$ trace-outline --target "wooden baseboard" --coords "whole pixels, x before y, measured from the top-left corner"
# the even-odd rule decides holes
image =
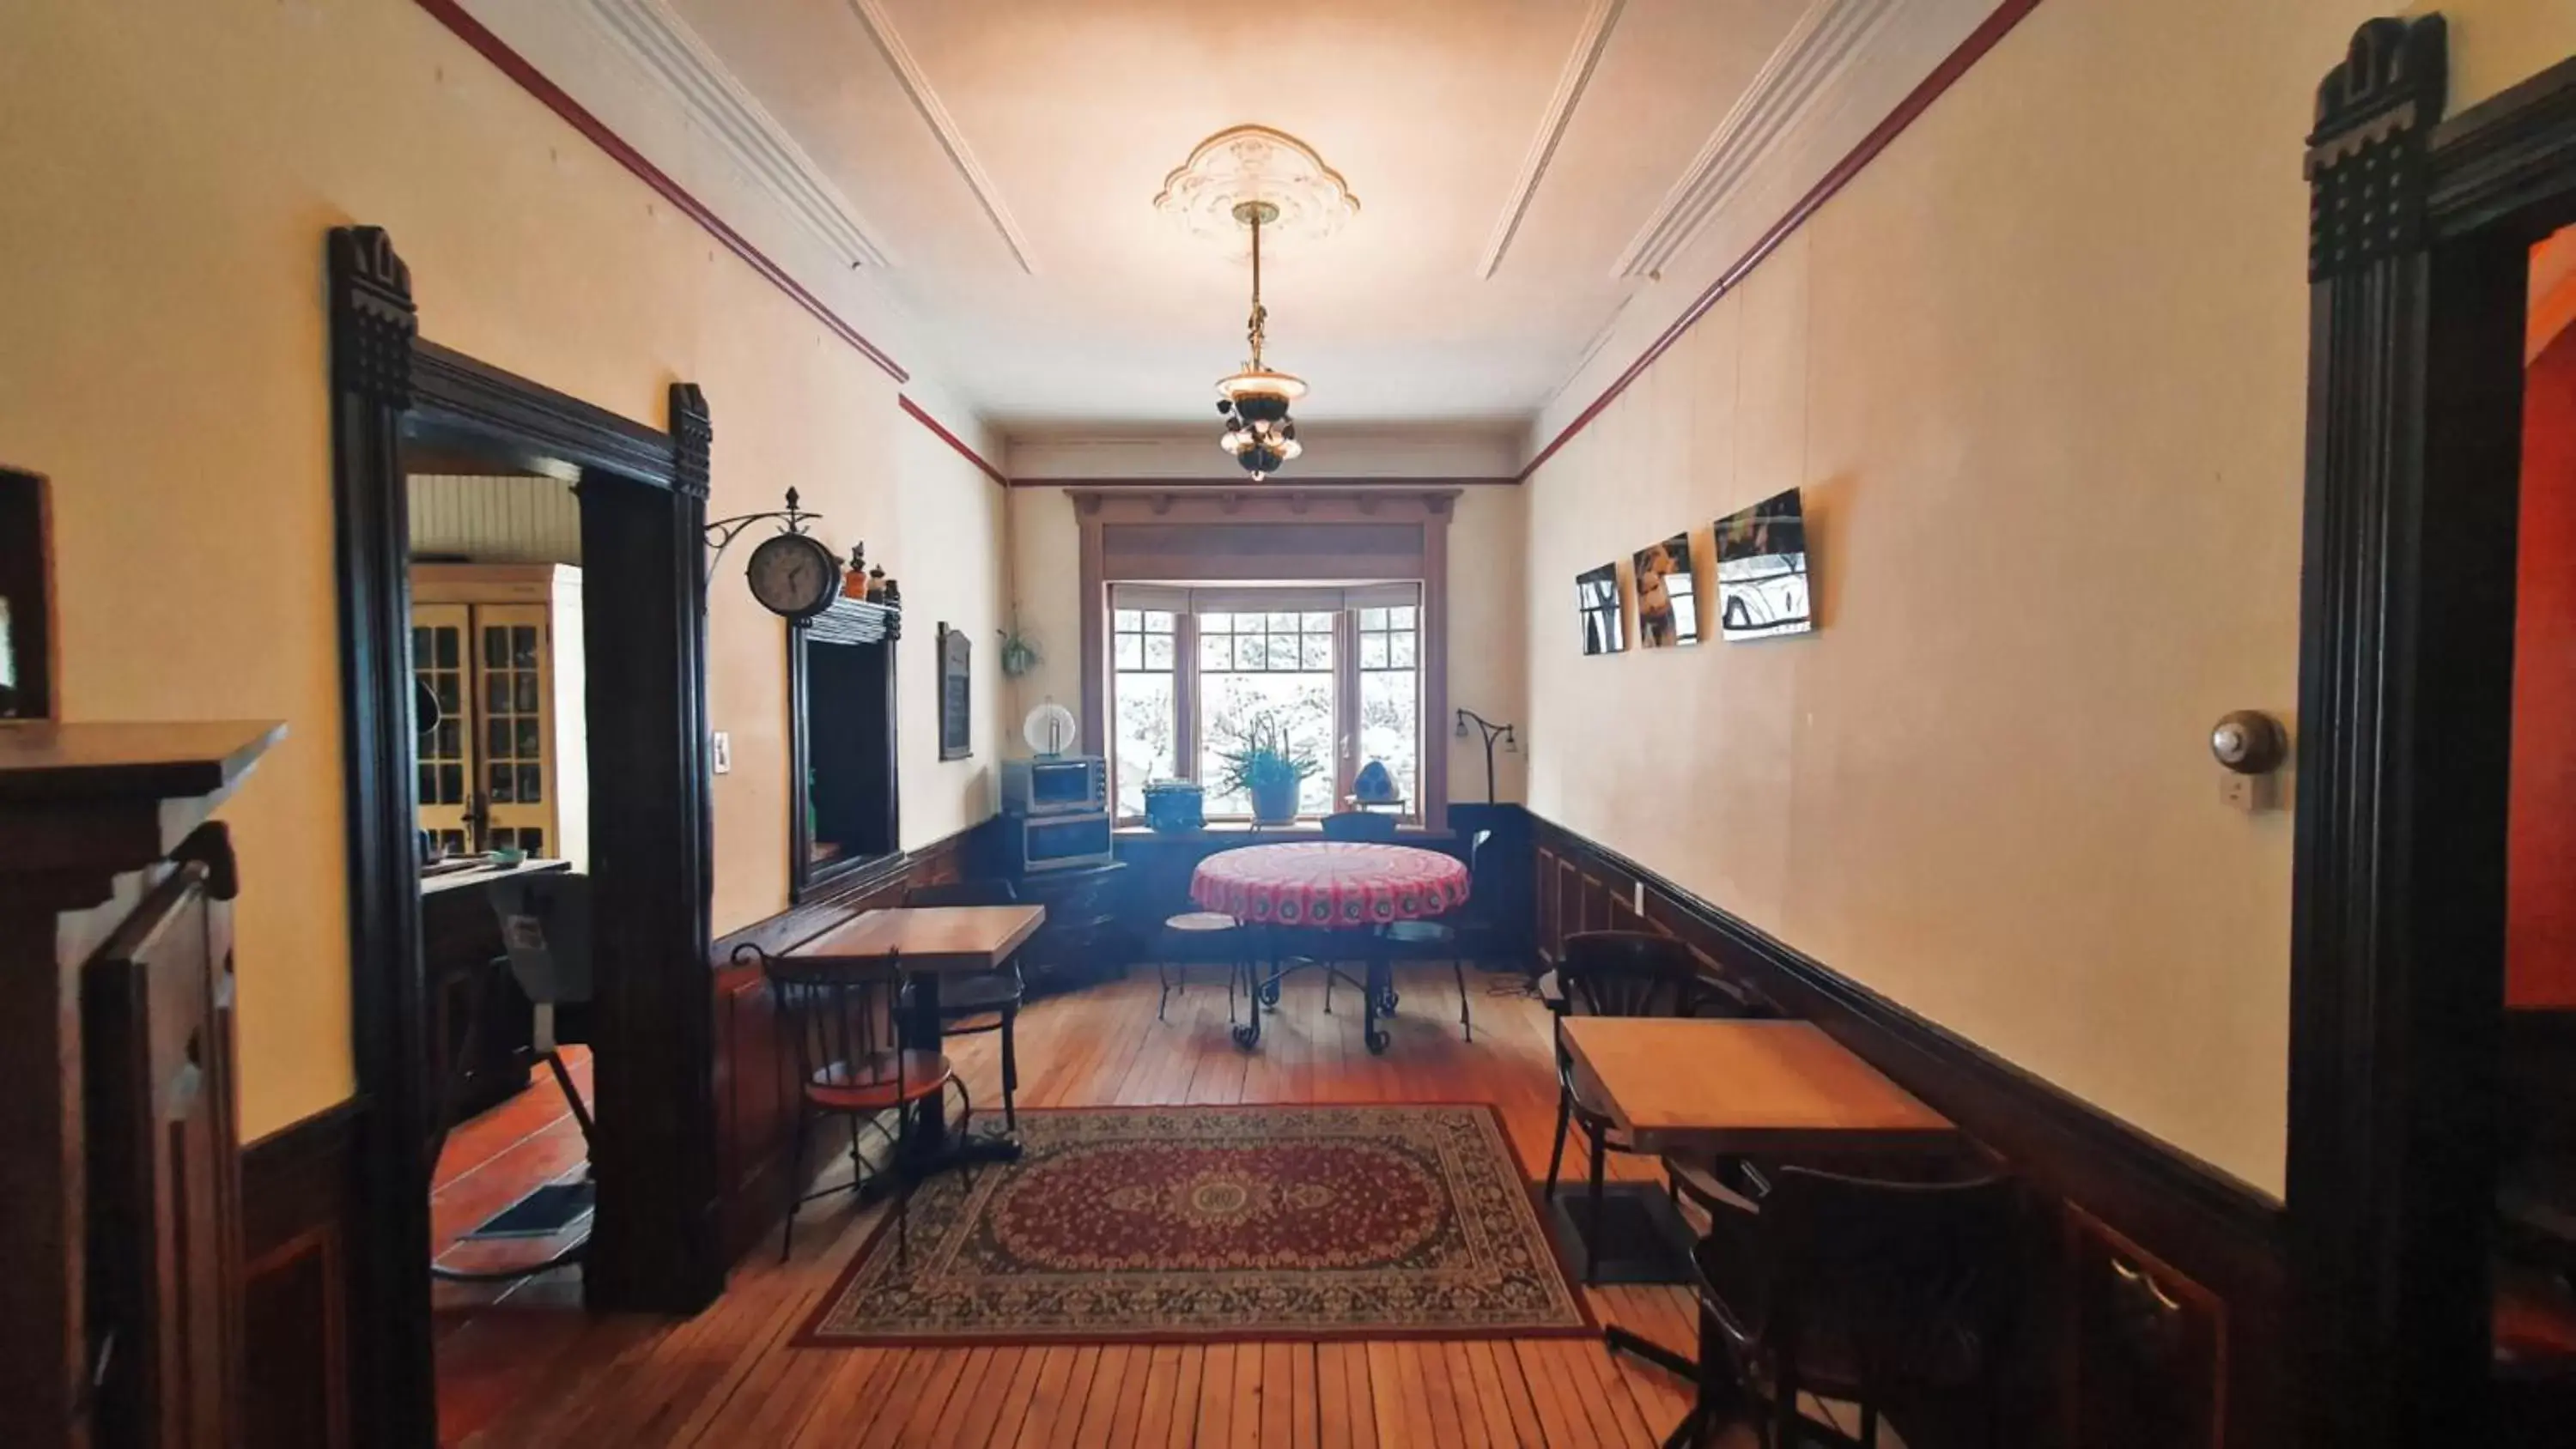
[[[1567,933],[1599,929],[1650,930],[1683,939],[1716,971],[1820,1026],[1904,1087],[1950,1117],[2027,1181],[2048,1229],[2031,1265],[2032,1294],[2015,1379],[2024,1442],[2040,1444],[2152,1443],[2182,1449],[2267,1445],[2284,1441],[2284,1217],[2276,1200],[1894,1003],[1632,859],[1535,815],[1529,874],[1537,949],[1550,959]]]
[[[354,1151],[365,1104],[353,1098],[246,1145],[241,1155],[244,1244],[243,1303],[246,1442],[267,1449],[345,1449],[353,1443],[348,1396],[350,1351],[350,1256],[353,1251]]]

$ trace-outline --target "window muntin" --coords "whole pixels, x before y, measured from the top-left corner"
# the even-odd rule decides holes
[[[1140,821],[1147,781],[1181,776],[1206,784],[1205,815],[1211,820],[1249,818],[1249,798],[1217,789],[1223,753],[1237,746],[1242,730],[1263,712],[1274,714],[1319,765],[1300,790],[1300,816],[1328,814],[1349,799],[1358,770],[1372,759],[1384,760],[1410,819],[1423,817],[1425,615],[1413,585],[1194,587],[1113,583],[1106,622],[1113,810],[1122,822]]]
[[[1142,817],[1146,781],[1173,777],[1179,770],[1178,676],[1180,616],[1171,610],[1117,609],[1112,612],[1111,646],[1114,720],[1111,755],[1115,813],[1122,818]]]

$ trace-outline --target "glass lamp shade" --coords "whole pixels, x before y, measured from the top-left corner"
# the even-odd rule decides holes
[[[1276,398],[1283,406],[1304,396],[1308,385],[1295,376],[1262,368],[1251,368],[1221,380],[1215,385],[1218,393],[1241,407],[1248,398]]]

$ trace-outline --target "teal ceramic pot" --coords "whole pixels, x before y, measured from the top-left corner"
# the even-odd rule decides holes
[[[1286,780],[1252,785],[1250,791],[1255,823],[1267,825],[1292,824],[1297,814],[1298,780],[1291,778]]]

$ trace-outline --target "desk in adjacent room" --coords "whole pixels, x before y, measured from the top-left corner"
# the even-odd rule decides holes
[[[505,1102],[529,1085],[532,1061],[531,1008],[504,959],[499,924],[485,888],[493,883],[530,875],[560,874],[571,868],[564,860],[534,859],[512,867],[483,862],[453,864],[420,876],[424,968],[430,1001],[429,1065],[436,1101],[452,1102],[455,1125]],[[478,1018],[481,1024],[468,1041],[467,1022]]]

